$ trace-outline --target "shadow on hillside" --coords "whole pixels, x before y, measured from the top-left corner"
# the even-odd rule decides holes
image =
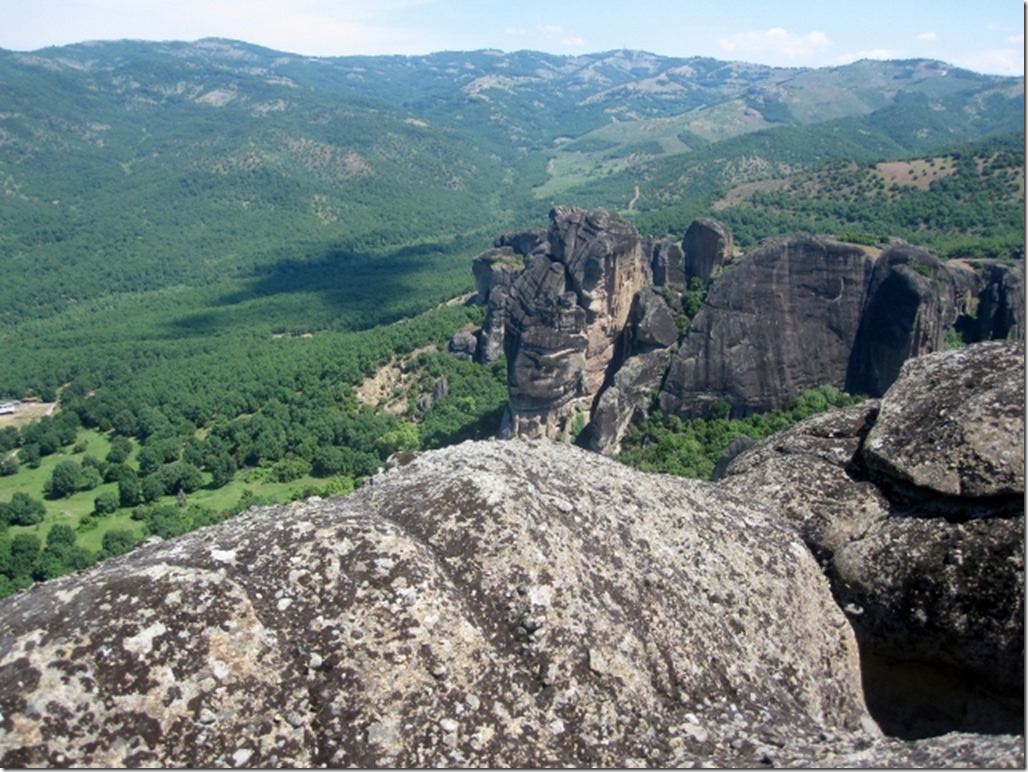
[[[471,261],[454,255],[450,248],[439,243],[406,248],[384,255],[359,254],[336,248],[325,248],[299,256],[295,250],[284,251],[268,264],[257,267],[247,276],[237,280],[226,279],[225,286],[234,289],[217,297],[200,311],[177,319],[170,324],[169,335],[175,337],[208,336],[246,327],[265,328],[269,326],[292,330],[326,328],[356,331],[394,322],[398,319],[414,315],[456,293],[471,282]]]

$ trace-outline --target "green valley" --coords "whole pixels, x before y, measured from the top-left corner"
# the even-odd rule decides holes
[[[117,42],[0,55],[0,401],[34,398],[59,402],[55,414],[15,431],[0,428],[0,575],[0,594],[121,550],[147,535],[170,536],[229,516],[253,503],[350,491],[396,452],[432,448],[494,433],[506,400],[505,364],[475,365],[445,353],[453,333],[482,323],[483,309],[463,301],[475,290],[470,261],[501,233],[538,227],[553,203],[609,207],[634,222],[641,232],[680,239],[693,218],[712,215],[729,225],[744,250],[768,236],[808,229],[874,245],[895,236],[951,256],[1009,256],[1024,247],[1024,80],[980,75],[936,62],[868,62],[822,70],[798,70],[619,51],[575,57],[489,51],[441,53],[423,57],[299,57],[228,40],[191,43]],[[391,365],[405,376],[387,393],[366,400],[361,386]],[[679,460],[683,451],[656,420],[637,433]],[[66,461],[67,482],[52,488],[54,469]]]

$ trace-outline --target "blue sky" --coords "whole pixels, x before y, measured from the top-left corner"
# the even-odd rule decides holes
[[[851,3],[838,0],[580,0],[0,0],[0,48],[23,51],[87,40],[131,38],[154,40],[192,40],[213,36],[238,39],[289,52],[319,56],[358,54],[421,54],[435,51],[492,48],[507,50],[531,49],[561,54],[579,54],[622,48],[640,49],[668,56],[703,56],[784,66],[833,66],[865,58],[934,58],[981,72],[1024,75],[1024,9],[1011,0],[865,0]]]

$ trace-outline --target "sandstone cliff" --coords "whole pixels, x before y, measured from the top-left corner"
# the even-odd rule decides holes
[[[558,438],[570,434],[578,414],[588,421],[594,401],[618,363],[618,348],[636,294],[652,283],[652,267],[637,232],[631,225],[605,210],[582,210],[560,206],[552,212],[546,250],[535,250],[528,266],[511,286],[507,303],[504,348],[508,359],[509,405],[501,433],[505,436]]]
[[[906,622],[901,647],[948,652],[945,624],[970,652],[979,617],[931,621],[944,605],[907,605],[910,595],[845,581],[840,555],[894,519],[871,512],[872,526],[831,525],[829,583],[817,559],[804,512],[827,513],[817,500],[827,495],[840,515],[881,496],[842,476],[829,490],[785,482],[792,499],[781,498],[767,463],[798,456],[775,450],[782,438],[767,443],[723,485],[644,474],[569,445],[545,441],[468,443],[408,459],[348,497],[249,510],[231,521],[135,551],[84,572],[38,585],[0,603],[0,764],[7,766],[636,766],[1024,766],[1023,736],[968,733],[958,719],[908,741],[883,735],[866,708],[875,678],[856,642],[869,635],[889,638],[897,614]],[[928,582],[955,580],[966,608],[993,620],[986,643],[1007,664],[1023,636],[1023,563],[977,550],[972,520],[958,543],[942,517],[938,539],[965,558],[933,566],[882,550],[848,558],[868,575],[900,576],[875,566],[912,563]],[[844,413],[807,430],[809,455],[840,471],[856,446],[872,446],[899,468],[921,453],[863,439],[860,416]],[[926,357],[920,370],[910,369],[875,409],[886,424],[921,397],[925,379],[993,367],[976,346],[961,359]],[[1016,411],[1003,374],[979,392],[974,377],[959,382],[968,419],[1002,400],[997,428],[1009,428]],[[1011,443],[974,441],[982,471],[1006,492],[1020,484],[1009,473]],[[966,442],[939,443],[928,426],[916,425],[922,442],[967,461]],[[1006,561],[994,585],[981,580]],[[900,588],[923,586],[901,576]],[[882,725],[903,726],[902,715]]]
[[[732,259],[731,233],[715,220],[697,220],[680,244],[641,240],[633,227],[606,211],[558,208],[546,238],[533,233],[500,237],[495,248],[476,259],[475,273],[488,313],[476,355],[482,362],[495,359],[501,346],[508,359],[510,406],[500,436],[556,437],[573,435],[587,423],[590,448],[615,455],[627,426],[653,406],[687,417],[710,415],[724,401],[736,416],[788,407],[806,390],[825,385],[878,397],[894,382],[904,361],[955,343],[1024,336],[1023,261],[941,261],[931,252],[899,242],[881,251],[804,234],[770,240],[740,259]],[[689,311],[688,331],[680,337],[676,330],[686,311],[674,299],[692,279],[711,284],[701,308]],[[510,243],[530,252],[524,270]]]

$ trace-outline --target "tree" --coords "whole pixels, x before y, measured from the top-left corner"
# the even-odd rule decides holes
[[[40,552],[41,544],[37,535],[30,533],[21,533],[14,536],[10,544],[10,559],[9,568],[12,578],[31,576],[33,565]]]
[[[93,514],[97,516],[103,516],[114,513],[118,508],[120,503],[119,493],[109,491],[99,494],[94,500],[94,509]]]
[[[38,524],[43,520],[45,513],[45,506],[41,501],[34,499],[26,493],[18,491],[13,494],[11,500],[8,504],[0,506],[0,520],[12,525],[27,526]]]
[[[106,457],[106,461],[110,464],[123,464],[128,458],[132,450],[132,443],[127,437],[121,436],[115,436],[111,442],[111,447]]]
[[[76,543],[77,535],[74,529],[66,524],[59,523],[52,526],[47,535],[46,544],[47,548],[64,549],[71,548]]]
[[[12,426],[6,426],[0,429],[0,453],[4,453],[12,450],[18,447],[21,442],[20,434],[16,428]]]
[[[50,478],[44,486],[44,491],[48,498],[54,499],[69,497],[78,490],[82,477],[82,468],[77,462],[66,460],[58,463],[53,470]]]
[[[122,507],[134,507],[138,505],[142,502],[143,497],[141,484],[138,476],[133,470],[129,470],[118,480],[118,490],[119,502]]]
[[[232,481],[238,469],[236,462],[227,452],[221,452],[210,458],[207,463],[207,467],[212,476],[211,487],[216,488],[220,488]]]
[[[123,529],[112,529],[105,533],[102,540],[102,546],[101,557],[106,558],[124,554],[132,550],[135,544],[135,537],[131,531]]]
[[[5,458],[0,463],[0,476],[10,476],[16,474],[19,470],[20,466],[17,458],[13,453]]]
[[[22,446],[18,453],[18,460],[30,468],[35,469],[40,466],[42,453],[38,444],[30,443]]]
[[[157,473],[144,478],[141,482],[141,492],[142,500],[147,503],[152,503],[165,494],[165,483]]]

